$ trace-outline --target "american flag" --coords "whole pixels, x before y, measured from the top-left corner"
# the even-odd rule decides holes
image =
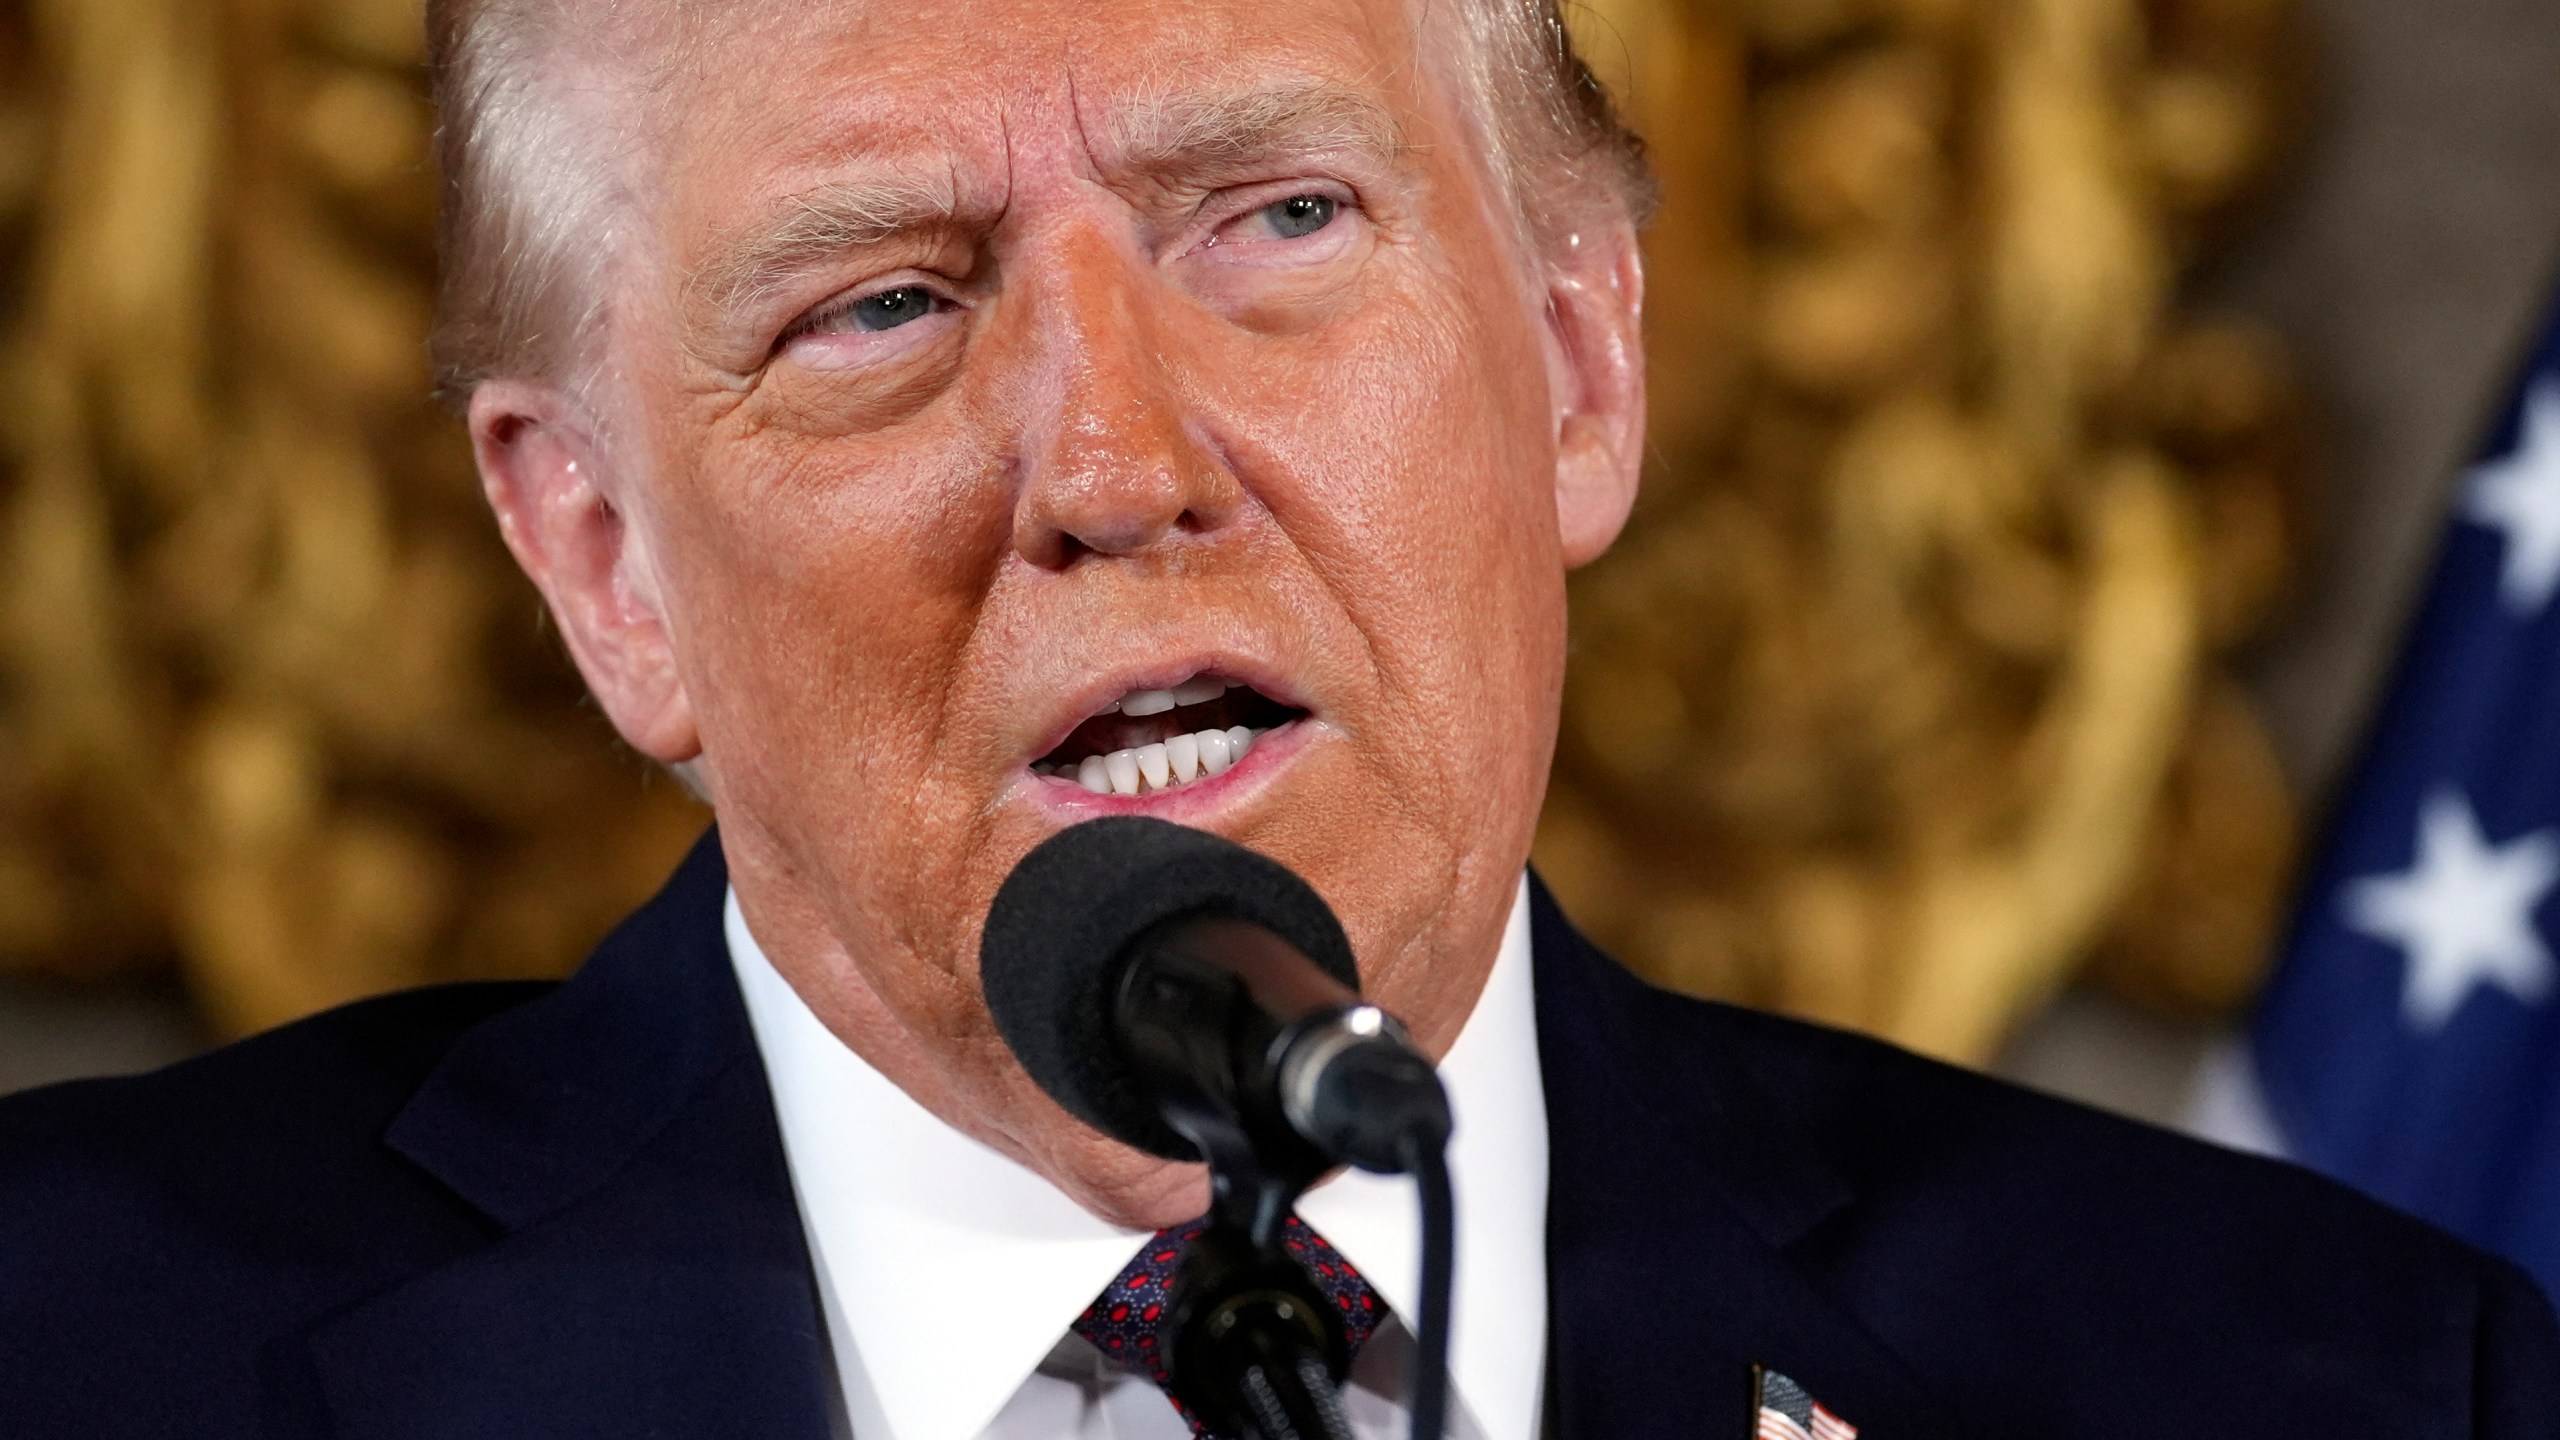
[[[1756,1367],[1756,1440],[1855,1440],[1857,1429],[1838,1418],[1814,1400],[1796,1381],[1765,1367]]]
[[[2560,461],[2560,314],[2555,314],[2475,464],[2462,475],[2431,579],[2358,768],[2349,776],[2300,899],[2292,933],[2245,1047],[2207,1084],[2196,1119],[2207,1134],[2284,1153],[2516,1260],[2560,1296],[2560,939]]]

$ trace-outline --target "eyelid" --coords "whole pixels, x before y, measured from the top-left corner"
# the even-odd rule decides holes
[[[1270,207],[1301,195],[1322,195],[1335,201],[1343,211],[1358,211],[1365,215],[1367,208],[1359,190],[1348,182],[1331,178],[1303,177],[1239,186],[1220,192],[1201,208],[1196,226],[1199,238],[1185,250],[1196,249],[1234,223],[1257,214]]]
[[[922,273],[903,271],[875,277],[839,291],[805,311],[786,326],[774,342],[776,352],[794,340],[815,332],[822,324],[838,318],[865,301],[896,290],[914,288],[926,290],[938,305],[956,305],[960,302],[950,286]]]

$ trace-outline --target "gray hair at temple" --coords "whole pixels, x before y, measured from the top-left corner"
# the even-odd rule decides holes
[[[432,351],[439,394],[459,407],[484,380],[513,377],[582,385],[593,369],[592,344],[606,316],[608,266],[624,249],[625,161],[642,141],[635,118],[613,114],[607,54],[636,36],[635,11],[685,8],[680,0],[428,0],[427,23],[437,113],[443,273]],[[1576,51],[1554,0],[1418,0],[1425,7],[1451,5],[1461,28],[1463,80],[1476,121],[1489,140],[1511,208],[1534,253],[1549,253],[1601,206],[1641,224],[1655,195],[1640,140],[1622,123],[1609,96]]]

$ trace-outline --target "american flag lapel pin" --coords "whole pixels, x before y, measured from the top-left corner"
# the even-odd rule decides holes
[[[1755,1440],[1855,1440],[1858,1430],[1820,1405],[1795,1381],[1765,1366],[1755,1365]]]

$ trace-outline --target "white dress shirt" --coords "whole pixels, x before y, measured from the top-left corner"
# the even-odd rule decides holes
[[[838,1426],[857,1440],[1189,1440],[1189,1428],[1149,1378],[1119,1368],[1068,1328],[1150,1237],[1092,1217],[1035,1172],[943,1123],[836,1039],[775,970],[748,930],[734,891],[725,912],[728,944],[773,1093],[784,1148],[805,1228],[844,1408]],[[1533,1010],[1527,891],[1524,879],[1485,991],[1441,1068],[1457,1121],[1450,1158],[1458,1215],[1449,1435],[1467,1440],[1535,1440],[1542,1402],[1546,1306],[1544,1244],[1548,1143]],[[1298,1213],[1352,1262],[1398,1316],[1417,1313],[1420,1229],[1410,1182],[1349,1172],[1307,1195]],[[1404,1440],[1410,1332],[1392,1315],[1362,1351],[1343,1401],[1360,1440]]]

